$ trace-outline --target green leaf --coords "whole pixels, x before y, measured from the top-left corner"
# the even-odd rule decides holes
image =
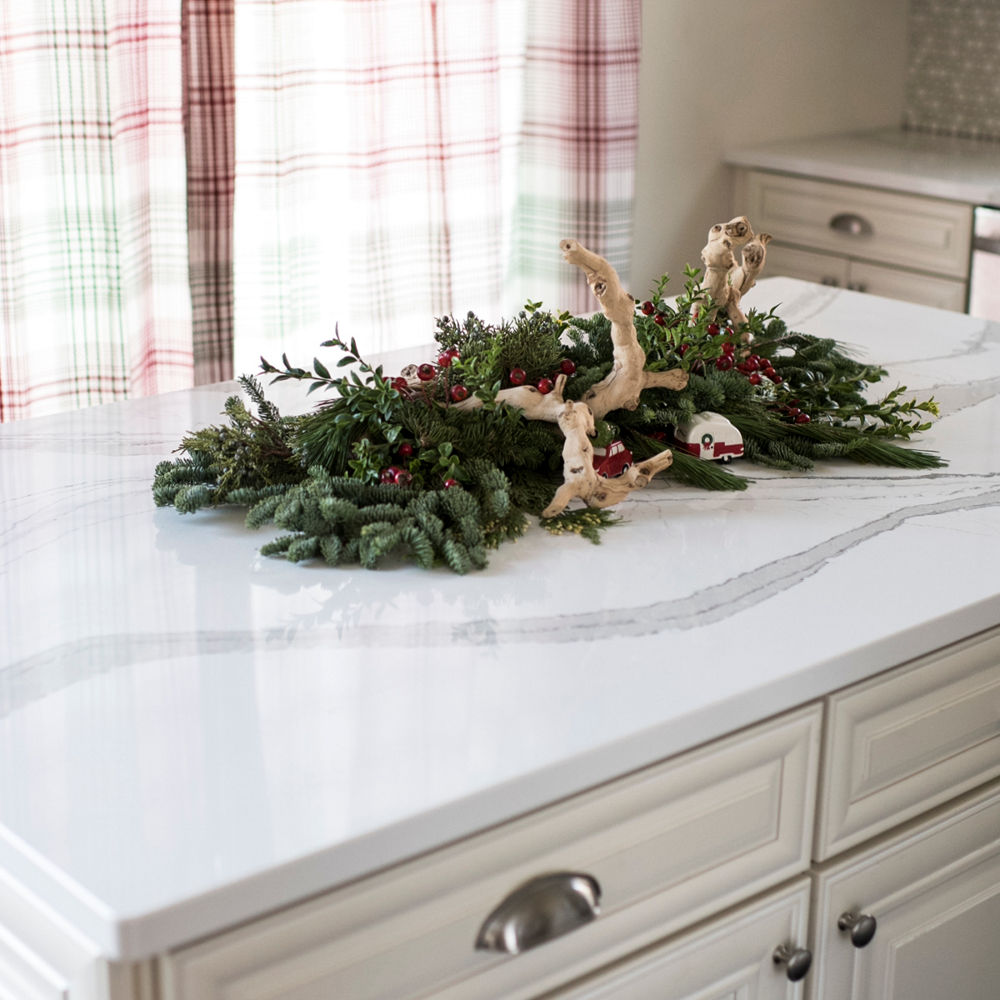
[[[329,371],[318,358],[314,358],[314,370],[321,378],[328,379],[331,377]]]

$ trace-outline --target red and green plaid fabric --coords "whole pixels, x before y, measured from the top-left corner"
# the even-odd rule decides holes
[[[576,273],[561,262],[558,241],[571,235],[609,258],[627,281],[637,120],[638,0],[240,0],[236,8],[236,169],[234,245],[236,371],[253,371],[259,354],[309,357],[337,325],[369,352],[425,342],[432,337],[434,316],[470,310],[495,319],[518,310],[529,296],[553,308],[586,309],[592,307]]]
[[[259,353],[311,352],[338,324],[370,351],[428,341],[435,316],[472,309],[494,319],[517,310],[529,296],[556,308],[589,309],[588,294],[557,253],[558,239],[571,235],[607,256],[627,279],[637,115],[639,0],[129,0],[38,1],[2,7],[0,205],[0,419],[11,419],[230,377],[236,324],[236,371],[254,371]]]
[[[185,161],[181,91],[180,0],[74,0],[70,3],[4,2],[0,16],[0,111],[3,127],[0,170],[0,288],[3,321],[0,339],[0,419],[7,420],[191,385],[192,360],[185,201]]]
[[[233,312],[232,245],[235,95],[233,60],[234,0],[185,0],[183,14],[185,109],[187,152],[187,196],[193,348],[196,385],[218,381],[233,377],[232,337]]]

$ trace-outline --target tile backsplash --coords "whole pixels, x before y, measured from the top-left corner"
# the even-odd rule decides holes
[[[996,0],[910,0],[910,36],[903,127],[943,134],[1000,140],[1000,2]]]

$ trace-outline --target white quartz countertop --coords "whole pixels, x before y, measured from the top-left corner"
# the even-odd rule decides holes
[[[785,279],[769,279],[752,292],[753,305],[778,309],[794,329],[836,337],[892,371],[886,391],[898,382],[941,401],[943,417],[919,444],[949,458],[948,468],[916,472],[838,463],[791,475],[735,463],[754,482],[745,493],[708,493],[679,485],[652,485],[619,507],[626,520],[598,548],[576,537],[553,537],[537,528],[494,553],[489,569],[463,577],[402,567],[373,572],[263,558],[256,551],[274,532],[249,532],[231,509],[186,516],[152,506],[152,468],[175,448],[184,432],[216,421],[230,386],[216,386],[2,426],[0,438],[0,868],[43,905],[50,906],[109,957],[139,958],[260,914],[779,712],[1000,622],[1000,324]]]
[[[792,139],[727,151],[725,162],[735,166],[756,168],[918,194],[975,205],[1000,206],[1000,142],[953,138],[895,129],[879,130]]]

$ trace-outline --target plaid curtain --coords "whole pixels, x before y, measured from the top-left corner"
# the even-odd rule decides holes
[[[70,4],[41,0],[2,5],[0,204],[0,421],[224,379],[236,371],[255,371],[258,355],[289,350],[307,356],[338,324],[371,351],[426,342],[435,316],[472,309],[494,319],[517,310],[529,296],[556,308],[591,308],[577,275],[560,261],[556,243],[567,234],[602,252],[628,278],[637,108],[640,0],[75,0]]]
[[[235,95],[233,58],[234,0],[184,0],[182,17],[184,98],[187,151],[187,197],[193,350],[196,385],[233,378],[233,274],[232,251]]]
[[[0,345],[0,419],[6,420],[188,386],[192,376],[191,322],[188,284],[184,145],[181,92],[180,0],[75,0],[71,3],[11,0],[0,7],[0,110],[4,134],[0,151],[0,291],[2,302]]]
[[[628,278],[637,112],[640,0],[237,0],[234,252],[236,371],[254,372],[261,353],[273,360],[283,351],[307,361],[339,323],[342,335],[356,337],[366,353],[430,341],[436,316],[473,310],[490,319],[510,315],[530,296],[553,308],[590,309],[591,303],[577,273],[561,261],[557,241],[571,235],[606,256]]]

